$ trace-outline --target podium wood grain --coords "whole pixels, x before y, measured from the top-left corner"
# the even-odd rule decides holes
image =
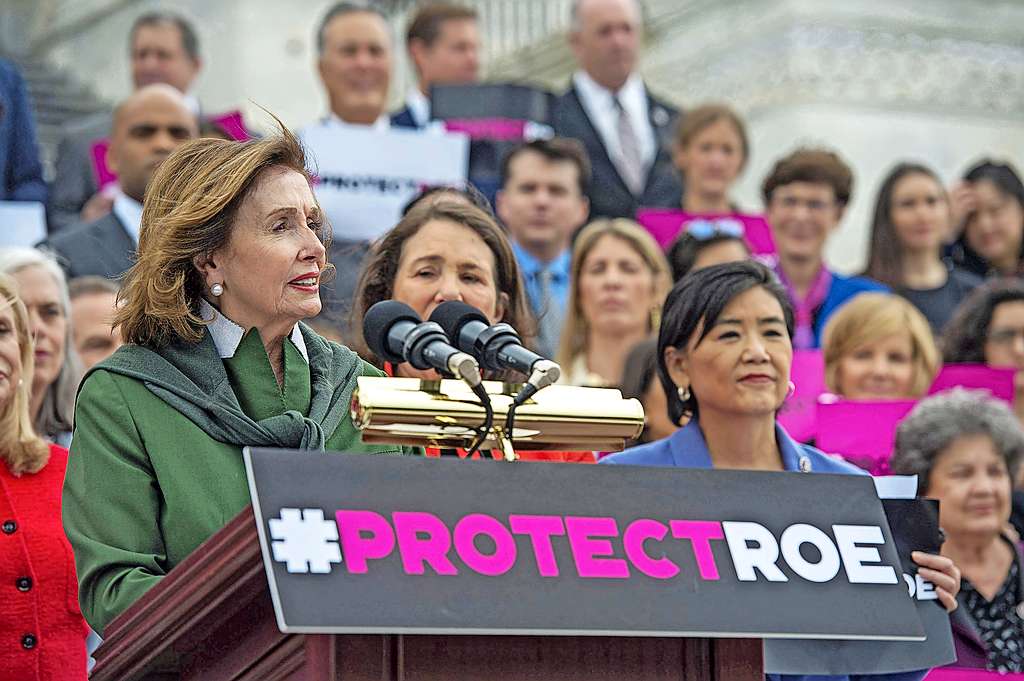
[[[614,681],[761,681],[764,675],[761,639],[725,639],[636,637],[352,634],[348,635],[284,635],[277,629],[251,509],[246,509],[165,577],[161,583],[112,622],[98,651],[90,681],[387,681]]]

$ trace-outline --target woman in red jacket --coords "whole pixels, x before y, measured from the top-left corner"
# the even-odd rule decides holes
[[[371,354],[361,334],[363,317],[372,304],[393,298],[412,307],[422,319],[427,319],[437,306],[449,300],[459,300],[480,310],[492,324],[505,321],[528,343],[533,336],[535,326],[526,300],[524,287],[510,243],[496,222],[482,210],[463,201],[444,199],[419,204],[375,245],[365,265],[355,295],[351,328],[356,337],[348,344],[366,359],[390,375],[426,379],[438,379],[437,372],[418,370],[405,363],[393,367]],[[595,463],[591,451],[565,452],[523,450],[519,452],[521,459],[585,463]],[[427,456],[438,455],[438,451],[427,448]],[[457,450],[460,456],[466,456],[465,450]]]
[[[24,681],[84,681],[86,677],[86,638],[88,630],[78,605],[77,582],[72,550],[61,525],[61,493],[68,453],[66,449],[47,444],[34,433],[29,410],[29,391],[32,383],[33,351],[26,308],[16,294],[12,280],[0,274],[0,678]]]

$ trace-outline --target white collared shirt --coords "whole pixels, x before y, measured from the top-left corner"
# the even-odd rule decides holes
[[[323,125],[330,127],[338,126],[343,127],[369,128],[375,131],[387,131],[391,129],[390,116],[386,113],[381,114],[375,122],[371,125],[367,125],[347,122],[341,119],[336,113],[332,112],[322,120]]]
[[[421,128],[426,127],[430,121],[431,111],[429,99],[416,87],[410,89],[407,95],[406,103],[415,122]]]
[[[115,191],[112,211],[126,231],[137,245],[139,241],[140,232],[143,209],[143,205],[125,194],[118,187]]]
[[[245,329],[223,315],[205,299],[201,299],[199,306],[200,317],[205,320],[212,320],[206,325],[216,345],[220,359],[227,359],[233,357],[246,332]],[[307,350],[298,324],[295,324],[289,338],[308,364],[309,360]]]
[[[649,168],[653,164],[657,150],[657,140],[649,119],[649,105],[645,87],[638,73],[634,72],[616,94],[597,83],[583,70],[576,72],[573,77],[574,84],[585,112],[599,134],[612,161],[618,166],[620,161],[622,152],[617,130],[618,120],[618,110],[614,101],[617,94],[628,116],[640,146],[640,152],[645,168]]]

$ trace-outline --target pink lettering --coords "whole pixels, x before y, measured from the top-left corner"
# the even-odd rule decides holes
[[[512,531],[517,534],[529,536],[537,565],[539,574],[545,577],[559,577],[559,570],[552,544],[552,536],[565,536],[565,530],[562,518],[558,516],[534,515],[509,515],[509,524]]]
[[[493,517],[483,514],[471,514],[462,518],[455,527],[454,534],[455,547],[460,558],[469,567],[481,575],[495,576],[506,573],[514,566],[517,556],[517,549],[515,541],[508,529]],[[482,553],[475,544],[475,538],[480,535],[485,535],[491,538],[496,547],[494,553],[490,555]]]
[[[433,514],[422,512],[394,512],[392,515],[397,539],[404,569],[407,574],[425,574],[424,563],[428,564],[438,575],[456,575],[458,571],[447,555],[451,547],[451,538],[447,526]]]
[[[579,576],[601,578],[629,578],[628,564],[622,559],[606,557],[613,555],[611,541],[602,537],[615,537],[619,534],[615,519],[607,517],[589,517],[567,516],[565,522],[571,548]]]
[[[336,520],[339,530],[339,537],[345,565],[350,574],[365,574],[367,570],[367,560],[386,558],[394,550],[395,538],[391,526],[385,518],[379,514],[371,511],[337,510]]]
[[[626,555],[635,567],[647,576],[659,579],[671,579],[679,573],[679,568],[673,561],[666,557],[656,559],[647,554],[644,548],[644,542],[649,539],[662,541],[669,530],[664,524],[650,519],[638,519],[630,524],[623,534],[623,542]]]
[[[680,539],[689,539],[692,544],[694,554],[701,578],[707,580],[719,580],[720,577],[710,544],[710,539],[720,540],[724,538],[721,523],[714,521],[691,521],[671,520],[669,524],[674,538]]]

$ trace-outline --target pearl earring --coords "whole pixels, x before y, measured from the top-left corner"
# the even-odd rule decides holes
[[[218,297],[222,295],[224,291],[224,286],[220,283],[216,283],[211,286],[211,294],[216,297]]]
[[[685,403],[690,399],[691,395],[690,391],[688,387],[677,387],[677,395],[680,401]]]

